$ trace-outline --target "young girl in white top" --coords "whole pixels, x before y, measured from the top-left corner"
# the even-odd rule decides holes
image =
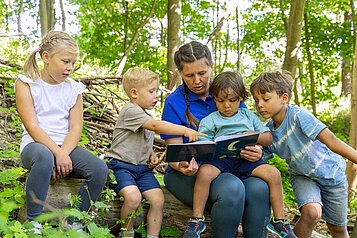
[[[78,193],[81,199],[78,209],[85,211],[89,209],[91,200],[95,201],[101,193],[107,177],[107,166],[103,161],[84,149],[77,146],[81,136],[83,120],[83,111],[82,94],[85,89],[84,85],[69,78],[72,72],[79,53],[78,46],[72,37],[62,31],[50,31],[43,39],[37,50],[31,53],[24,65],[24,75],[19,75],[15,83],[16,105],[24,128],[20,149],[21,160],[23,167],[29,170],[26,186],[27,219],[31,221],[43,212],[43,205],[35,202],[34,197],[44,202],[46,198],[51,178],[59,179],[69,175],[78,178],[84,178],[85,180]],[[39,69],[35,59],[38,52],[44,64],[43,69]],[[74,223],[70,220],[66,220],[69,226]]]

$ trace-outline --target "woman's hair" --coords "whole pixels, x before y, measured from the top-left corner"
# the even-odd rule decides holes
[[[206,64],[210,67],[213,65],[212,56],[209,48],[201,43],[196,41],[192,41],[183,45],[175,52],[174,57],[174,61],[176,66],[179,71],[182,71],[185,63],[192,63],[196,61],[201,59],[205,59]],[[196,129],[198,128],[199,121],[190,111],[190,104],[188,98],[188,94],[189,90],[183,79],[184,92],[185,96],[186,107],[185,114],[188,126],[191,126]]]
[[[123,76],[123,86],[125,91],[128,96],[130,95],[130,89],[134,87],[140,87],[145,86],[149,84],[155,80],[159,81],[159,78],[157,74],[148,69],[144,68],[136,67],[135,67],[128,69],[128,70]]]
[[[255,90],[263,94],[267,92],[271,92],[276,91],[276,93],[280,96],[285,93],[287,93],[290,100],[291,96],[293,83],[292,82],[292,78],[290,72],[283,70],[285,71],[279,72],[280,71],[270,72],[264,72],[259,75],[252,83],[250,86],[250,90],[251,94]]]
[[[210,93],[213,98],[214,98],[218,97],[219,93],[223,92],[227,95],[231,92],[233,92],[238,99],[242,101],[246,100],[248,98],[249,94],[244,85],[243,79],[242,75],[238,72],[227,71],[219,74],[214,78],[210,86]]]
[[[48,54],[53,55],[57,53],[64,48],[68,48],[72,49],[78,53],[78,46],[75,40],[71,36],[64,32],[60,31],[51,31],[45,35],[37,49],[30,54],[26,60],[24,64],[24,72],[26,76],[34,80],[38,79],[40,76],[40,70],[36,60],[36,53],[38,52],[42,58],[42,54],[45,50]]]

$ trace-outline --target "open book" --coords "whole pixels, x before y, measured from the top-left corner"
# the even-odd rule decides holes
[[[259,136],[259,133],[254,133],[250,134],[239,134],[223,136],[216,138],[215,141],[199,141],[190,143],[178,144],[171,144],[167,145],[166,156],[166,162],[170,162],[189,161],[194,157],[198,161],[204,161],[211,160],[219,158],[232,157],[240,158],[240,151],[249,145],[255,145]]]

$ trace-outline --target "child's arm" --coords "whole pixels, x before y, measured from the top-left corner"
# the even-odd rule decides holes
[[[34,141],[44,145],[53,153],[56,159],[56,165],[59,172],[60,170],[60,175],[65,176],[71,172],[72,168],[72,163],[68,155],[64,153],[60,147],[52,140],[42,128],[38,125],[36,113],[34,108],[33,99],[30,90],[29,85],[21,80],[17,80],[15,87],[16,87],[16,92],[15,96],[16,102],[16,107],[22,122],[27,131]],[[57,158],[61,158],[64,162],[58,166],[57,162]]]
[[[257,141],[257,144],[264,146],[268,146],[272,144],[273,140],[272,135],[270,131],[265,131],[267,132],[260,133]],[[247,134],[252,133],[257,133],[253,131],[246,131],[243,133]]]
[[[69,131],[61,147],[61,148],[65,153],[69,155],[75,148],[77,146],[81,136],[83,124],[83,102],[82,95],[78,95],[75,105],[72,108],[69,113]]]
[[[259,137],[258,138],[257,143],[263,146],[268,146],[272,144],[273,140],[271,132],[267,131],[266,132],[260,133]]]
[[[330,149],[334,152],[346,158],[352,162],[356,164],[357,164],[357,151],[355,150],[347,144],[336,137],[333,132],[332,132],[327,128],[326,128],[321,131],[317,137],[317,139],[323,143]]]
[[[184,135],[184,136],[189,138],[189,141],[196,141],[198,138],[198,136],[205,136],[205,134],[201,133],[189,128],[164,121],[152,119],[150,119],[143,124],[143,128],[153,131],[158,134],[163,134],[180,135]]]

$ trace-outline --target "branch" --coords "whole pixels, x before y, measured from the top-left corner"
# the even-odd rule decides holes
[[[227,20],[232,12],[236,10],[236,8],[238,5],[239,1],[236,1],[235,5],[231,6],[230,5],[230,10],[225,12],[221,19],[220,19],[212,33],[210,35],[208,39],[206,44],[208,45],[210,42],[215,40],[219,32],[220,32],[225,20]]]
[[[117,75],[121,75],[123,70],[126,63],[127,58],[130,52],[133,48],[136,41],[142,28],[147,24],[153,13],[156,5],[157,0],[153,0],[152,6],[149,13],[148,14],[144,20],[139,26],[136,30],[133,37],[130,42],[129,46],[128,47],[125,51],[123,56],[120,61],[119,64],[116,74]]]

